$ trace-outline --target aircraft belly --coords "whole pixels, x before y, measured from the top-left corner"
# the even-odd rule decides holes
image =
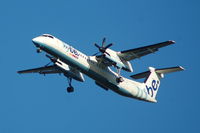
[[[100,70],[90,69],[88,72],[89,75],[88,76],[92,78],[101,84],[105,87],[110,89],[115,92],[121,95],[129,97],[132,97],[132,94],[128,91],[119,85],[116,81],[116,75],[112,74],[114,73],[108,72],[104,72]]]

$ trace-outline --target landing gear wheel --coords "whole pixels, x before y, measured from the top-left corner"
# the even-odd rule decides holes
[[[67,87],[67,92],[69,93],[74,92],[74,88],[72,87]]]
[[[39,47],[36,51],[37,53],[41,53],[42,51]]]
[[[124,81],[124,80],[120,75],[121,68],[117,67],[115,68],[117,68],[117,72],[118,76],[117,75],[116,82],[119,83]]]
[[[69,87],[67,87],[67,92],[69,93],[74,92],[74,89],[71,84],[72,80],[72,78],[68,77],[68,81]]]
[[[124,81],[125,80],[121,77],[117,77],[119,78],[116,78],[116,82],[119,83]]]

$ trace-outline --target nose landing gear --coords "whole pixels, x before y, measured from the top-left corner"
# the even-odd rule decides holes
[[[37,48],[36,52],[39,53],[41,53],[43,51],[39,48]]]

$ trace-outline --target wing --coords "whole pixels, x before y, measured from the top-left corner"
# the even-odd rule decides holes
[[[38,68],[30,69],[19,71],[18,72],[19,74],[32,73],[46,74],[50,74],[61,73],[63,72],[61,71],[56,67],[58,66],[52,65],[50,66],[40,67]]]
[[[126,61],[129,61],[134,59],[139,58],[143,56],[147,55],[151,53],[153,53],[159,50],[159,48],[161,48],[175,43],[175,41],[165,41],[167,42],[163,42],[156,44],[151,45],[138,48],[127,50],[119,52],[118,55],[119,57]]]

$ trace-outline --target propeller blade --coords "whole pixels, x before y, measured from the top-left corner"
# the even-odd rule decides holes
[[[102,41],[102,47],[104,47],[106,39],[105,36]]]
[[[94,45],[98,48],[100,49],[101,47],[95,43]]]
[[[106,49],[112,46],[114,44],[111,43],[104,48]]]
[[[46,58],[47,56],[54,64],[57,60],[57,59],[53,57],[51,57],[51,56],[46,54]]]
[[[95,56],[101,52],[98,52],[94,54],[91,56]]]
[[[105,52],[106,54],[110,56],[111,55],[107,52]]]
[[[95,57],[97,58],[101,58],[105,55],[99,55],[97,56]]]
[[[47,56],[50,60],[52,57],[50,55],[46,54],[46,58]]]
[[[45,67],[49,66],[49,64],[53,63],[51,62],[50,62],[46,64]]]

